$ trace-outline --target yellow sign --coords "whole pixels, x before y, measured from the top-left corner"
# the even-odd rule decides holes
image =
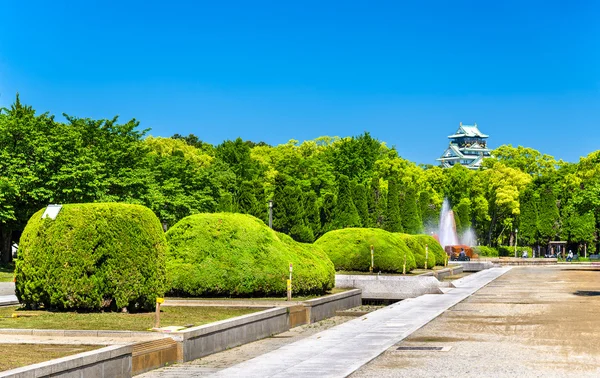
[[[288,291],[291,290],[291,280],[288,279],[287,282],[287,289]]]
[[[164,302],[164,298],[156,298],[156,303],[161,304],[165,303]]]

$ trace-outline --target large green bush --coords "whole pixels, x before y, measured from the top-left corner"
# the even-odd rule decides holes
[[[16,293],[21,303],[30,307],[43,306],[49,309],[78,309],[89,310],[110,309],[114,310],[126,307],[131,310],[146,310],[154,308],[156,297],[164,294],[165,284],[164,257],[167,246],[164,234],[159,221],[152,211],[142,206],[116,203],[78,204],[64,205],[56,219],[42,218],[43,209],[34,214],[30,219],[22,235],[19,250],[19,258],[16,263]]]
[[[167,267],[169,282],[174,293],[179,295],[204,296],[232,296],[283,295],[286,291],[286,280],[289,274],[289,263],[293,263],[293,292],[298,294],[311,293],[322,293],[332,288],[334,284],[334,266],[322,249],[309,244],[297,243],[289,237],[271,230],[260,220],[250,215],[226,213],[215,214],[197,214],[184,218],[169,230],[166,235],[170,247],[167,257]]]
[[[430,257],[433,254],[435,257],[435,265],[443,266],[447,258],[447,254],[446,253],[438,241],[432,236],[423,234],[413,235],[411,236],[416,239],[423,247],[428,246],[429,250]]]
[[[347,228],[328,232],[317,240],[314,244],[323,248],[334,264],[337,270],[368,271],[371,263],[370,245],[374,245],[374,271],[391,272],[403,272],[404,257],[406,256],[406,268],[407,272],[415,268],[415,258],[403,240],[396,234],[379,229],[371,228]]]
[[[499,253],[497,249],[492,247],[482,246],[477,246],[473,247],[474,252],[476,253],[481,257],[498,257]]]
[[[436,258],[435,253],[430,253],[426,254],[425,243],[422,244],[420,240],[414,235],[405,234],[401,233],[396,233],[395,235],[405,242],[407,246],[414,256],[417,269],[418,268],[425,268],[425,260],[427,255],[427,267],[432,268],[436,263]]]

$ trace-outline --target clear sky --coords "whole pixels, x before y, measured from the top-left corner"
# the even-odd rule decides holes
[[[592,0],[564,1],[280,1],[3,1],[0,28],[0,107],[11,104],[16,92],[39,112],[64,113],[81,117],[137,119],[156,136],[193,133],[213,145],[236,137],[275,144],[327,135],[349,136],[368,131],[375,137],[397,147],[401,156],[419,163],[435,163],[460,123],[477,122],[482,131],[490,135],[489,144],[492,148],[503,144],[524,145],[572,162],[600,147],[600,2]]]

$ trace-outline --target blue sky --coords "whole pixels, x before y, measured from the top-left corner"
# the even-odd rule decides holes
[[[121,1],[11,1],[3,5],[3,20],[0,24],[0,106],[9,106],[18,90],[22,99],[40,112],[98,118],[137,118],[153,135],[194,134],[213,144],[238,137],[275,144],[327,135],[348,136],[367,132],[390,145],[396,145],[402,156],[418,163],[435,163],[460,123],[477,122],[481,130],[490,135],[489,146],[505,144],[524,145],[572,162],[600,148],[600,22],[600,2],[590,1],[362,1],[254,1]]]

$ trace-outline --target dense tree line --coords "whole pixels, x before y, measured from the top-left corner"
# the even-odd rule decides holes
[[[473,228],[481,245],[512,245],[515,241],[516,228],[520,245],[545,246],[552,240],[566,240],[575,248],[587,248],[588,253],[597,250],[600,225],[600,150],[574,163],[564,163],[530,148],[502,146],[494,151],[494,157],[486,160],[482,169],[471,171],[461,166],[445,169],[434,166],[419,166],[400,157],[397,149],[375,139],[368,133],[353,137],[323,137],[301,143],[295,140],[276,146],[235,139],[214,146],[193,135],[162,138],[149,136],[135,119],[121,124],[117,119],[96,120],[65,115],[66,122],[59,122],[48,114],[37,115],[30,106],[23,105],[18,97],[13,105],[0,113],[0,236],[3,262],[10,259],[10,248],[33,213],[50,203],[123,202],[142,204],[152,208],[166,229],[189,214],[221,211],[246,213],[268,221],[268,200],[273,200],[274,227],[299,241],[311,242],[328,231],[348,227],[372,227],[407,233],[429,233],[436,229],[443,199],[447,197],[454,209],[458,232]]]

